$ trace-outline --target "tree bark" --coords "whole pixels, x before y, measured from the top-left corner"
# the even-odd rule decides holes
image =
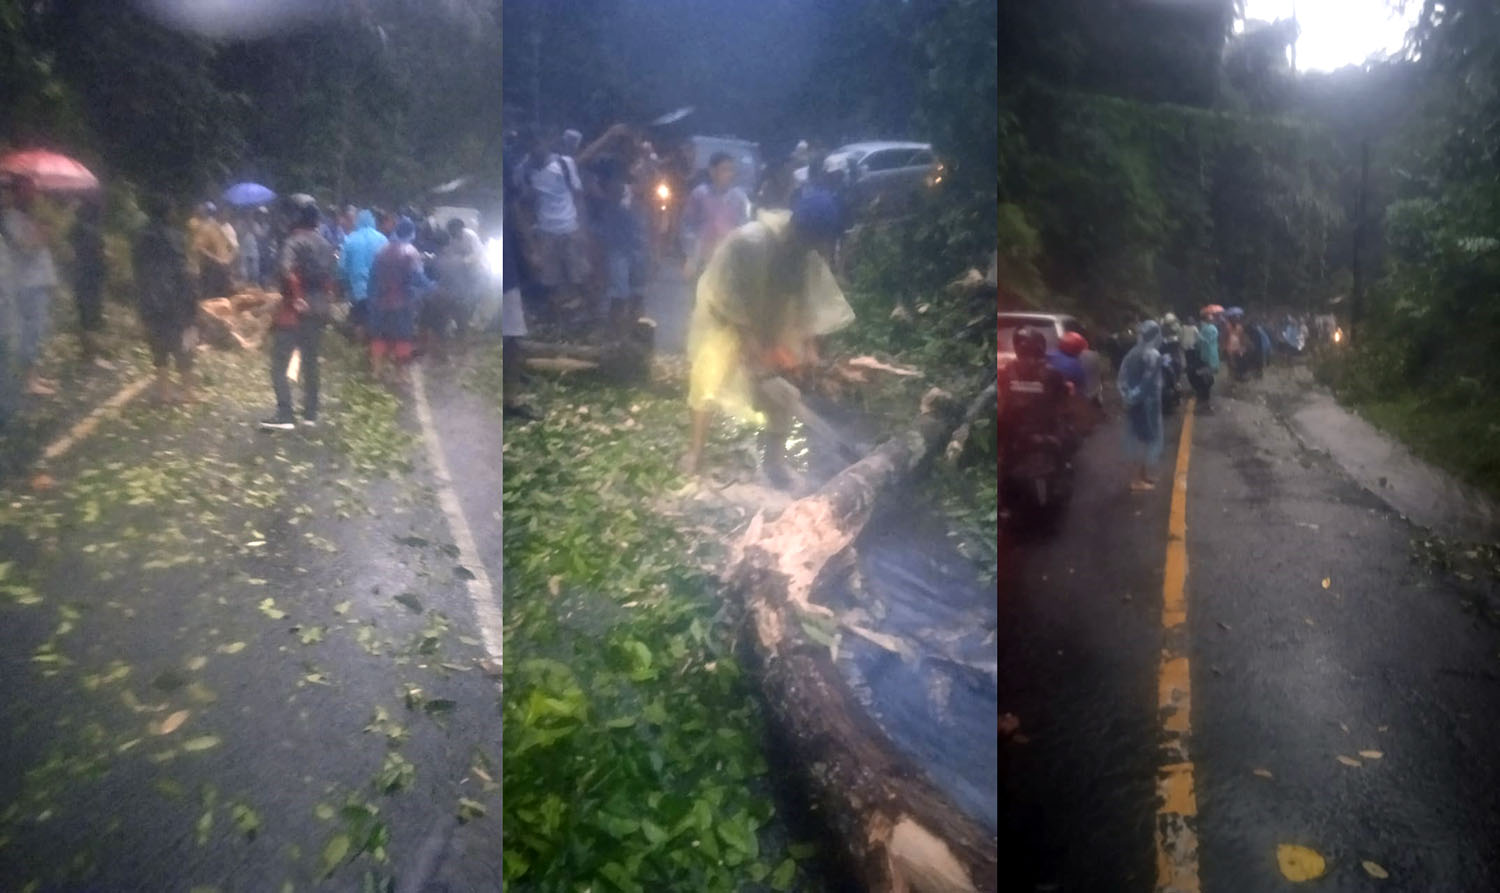
[[[997,890],[997,842],[995,836],[955,807],[910,758],[896,749],[856,699],[826,646],[809,636],[801,620],[808,614],[829,614],[827,609],[810,601],[829,562],[846,551],[867,522],[882,491],[915,472],[945,445],[963,416],[963,408],[936,389],[923,398],[923,409],[913,426],[839,474],[815,494],[792,504],[772,523],[757,516],[738,545],[728,580],[730,592],[744,603],[747,637],[774,726],[789,746],[817,802],[845,846],[864,889],[886,893],[954,893]]]
[[[547,360],[581,361],[595,364],[602,373],[612,379],[622,381],[643,381],[649,377],[654,343],[654,328],[648,324],[636,323],[600,345],[567,344],[522,340],[519,345],[530,368],[545,369],[549,367]],[[568,364],[572,368],[583,368]]]

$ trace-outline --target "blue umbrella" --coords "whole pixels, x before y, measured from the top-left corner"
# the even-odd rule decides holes
[[[268,188],[260,184],[249,182],[244,182],[235,185],[226,190],[223,196],[225,202],[232,205],[244,207],[262,205],[267,204],[276,198],[276,194]]]
[[[1230,307],[1225,313],[1225,317],[1234,318],[1242,317],[1245,315],[1245,311],[1241,308],[1237,307]]]

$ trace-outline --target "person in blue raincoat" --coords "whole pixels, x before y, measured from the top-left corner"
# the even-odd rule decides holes
[[[1163,428],[1161,394],[1162,383],[1161,379],[1160,328],[1156,322],[1148,320],[1140,325],[1137,343],[1121,361],[1117,383],[1125,411],[1125,449],[1136,473],[1130,484],[1131,490],[1142,491],[1154,488],[1151,469],[1160,459],[1163,446]]]
[[[358,212],[355,218],[355,229],[345,238],[340,260],[340,276],[351,302],[350,321],[358,330],[363,330],[367,323],[368,313],[369,282],[376,256],[388,243],[387,237],[378,230],[373,212],[367,209]]]
[[[1199,327],[1199,342],[1198,349],[1202,364],[1195,383],[1198,399],[1197,411],[1201,413],[1211,413],[1211,396],[1214,380],[1219,371],[1220,361],[1219,345],[1220,331],[1214,320],[1210,314],[1204,314]]]

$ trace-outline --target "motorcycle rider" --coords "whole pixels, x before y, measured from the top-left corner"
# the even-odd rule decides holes
[[[1068,411],[1066,419],[1070,452],[1084,429],[1093,427],[1091,421],[1096,397],[1090,390],[1098,384],[1091,377],[1084,355],[1088,348],[1087,340],[1079,332],[1067,332],[1060,340],[1058,346],[1047,351],[1046,356],[1049,367],[1061,374],[1067,384],[1069,393],[1065,402]]]
[[[1067,418],[1068,385],[1062,373],[1048,364],[1046,339],[1041,330],[1021,325],[1011,337],[1016,359],[1000,367],[997,383],[999,402],[999,469],[1002,513],[1007,515],[1015,506],[1009,506],[1011,474],[1037,440],[1058,442],[1064,456],[1072,452],[1074,444]]]
[[[998,389],[1000,430],[1003,445],[1013,445],[1028,435],[1040,435],[1067,439],[1065,416],[1068,388],[1066,377],[1048,362],[1046,338],[1039,329],[1021,325],[1012,337],[1016,359],[1000,370]]]

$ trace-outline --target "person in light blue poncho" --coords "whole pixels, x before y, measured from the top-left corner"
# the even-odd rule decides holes
[[[1126,452],[1137,473],[1130,485],[1132,490],[1151,490],[1154,485],[1150,469],[1159,461],[1163,447],[1163,430],[1161,392],[1161,356],[1159,349],[1161,329],[1155,321],[1146,321],[1140,325],[1137,344],[1126,354],[1120,365],[1117,384],[1125,411],[1125,442]]]
[[[345,238],[340,259],[340,274],[351,302],[351,322],[362,329],[368,323],[369,280],[376,256],[388,243],[388,238],[377,229],[374,214],[369,210],[361,210],[355,217],[355,230]]]

